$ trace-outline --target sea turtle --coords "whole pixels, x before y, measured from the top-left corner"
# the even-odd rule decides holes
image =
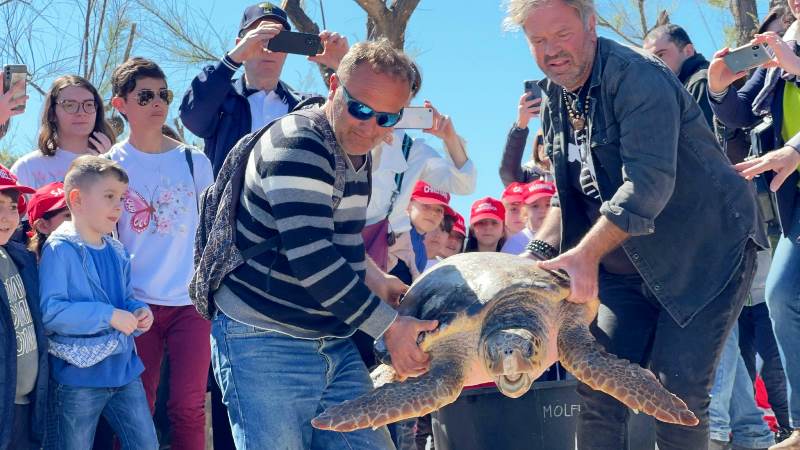
[[[699,422],[682,400],[665,389],[650,370],[605,352],[592,336],[588,326],[596,315],[599,301],[577,304],[565,300],[569,294],[569,281],[566,275],[539,269],[533,261],[518,256],[496,253],[469,253],[453,256],[443,261],[412,284],[400,307],[400,314],[439,321],[439,328],[420,338],[420,348],[431,355],[430,371],[420,377],[399,380],[389,364],[380,365],[372,374],[376,389],[353,400],[330,407],[312,421],[314,428],[348,431],[370,427],[374,428],[400,420],[424,415],[455,401],[464,387],[493,381],[504,395],[515,398],[527,392],[535,379],[557,360],[579,380],[616,398],[632,409],[645,412],[661,421],[691,426]]]

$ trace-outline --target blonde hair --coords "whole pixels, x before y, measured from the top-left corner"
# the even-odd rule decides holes
[[[359,66],[367,64],[376,74],[384,74],[398,80],[407,82],[410,89],[420,89],[416,85],[422,82],[411,58],[402,51],[393,47],[388,39],[382,38],[372,41],[360,42],[352,46],[342,60],[337,71],[339,78],[346,81]]]
[[[560,1],[577,10],[585,25],[589,18],[595,14],[594,0],[506,0],[506,17],[504,20],[504,28],[508,30],[516,30],[523,27],[525,21],[533,9],[540,7],[555,1]]]

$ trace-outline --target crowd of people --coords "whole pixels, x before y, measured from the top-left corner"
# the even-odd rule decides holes
[[[656,423],[659,449],[800,449],[800,319],[798,269],[800,262],[800,1],[790,0],[768,12],[751,44],[767,44],[773,59],[750,72],[733,72],[726,64],[727,47],[708,60],[697,52],[687,31],[674,23],[654,28],[638,50],[598,36],[593,0],[509,0],[507,25],[521,28],[546,79],[539,81],[542,97],[523,93],[498,166],[505,190],[478,199],[464,216],[450,206],[451,195],[469,195],[476,191],[477,168],[452,120],[427,100],[417,101],[424,69],[384,39],[351,45],[338,33],[321,31],[322,53],[308,58],[332,69],[324,95],[298,93],[280,78],[287,54],[267,50],[267,41],[292,28],[285,11],[269,2],[246,7],[233,48],[216,64],[203,68],[181,99],[180,120],[203,143],[202,150],[188,145],[165,123],[174,95],[158,62],[134,56],[113,70],[109,103],[87,79],[74,75],[58,76],[45,96],[36,149],[0,171],[0,359],[5,376],[0,401],[0,449],[160,449],[206,448],[206,394],[211,391],[211,419],[215,449],[434,449],[430,416],[375,429],[341,433],[312,429],[311,419],[329,406],[354,398],[373,388],[368,369],[376,365],[373,343],[382,340],[400,377],[414,377],[428,370],[429,357],[417,347],[418,335],[439,324],[397,314],[408,285],[445,259],[464,252],[503,252],[533,259],[541,269],[567,271],[571,280],[570,302],[602,301],[592,333],[609,352],[649,368],[701,421],[696,427]],[[579,449],[624,449],[630,410],[609,396],[579,383],[582,404],[576,441]],[[420,104],[434,112],[428,141],[394,128],[410,104]],[[19,82],[0,94],[0,122],[31,120]],[[205,296],[189,289],[205,268],[208,257],[225,267]],[[109,125],[109,105],[126,123],[125,138]],[[563,379],[564,370],[555,365],[542,379]],[[166,409],[167,425],[153,419],[158,408]],[[532,134],[532,160],[522,162]],[[541,119],[541,130],[528,130],[534,118]],[[230,262],[230,245],[238,249],[238,260]]]

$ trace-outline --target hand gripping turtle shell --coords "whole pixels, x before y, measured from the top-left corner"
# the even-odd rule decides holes
[[[596,315],[599,300],[585,305],[565,301],[569,294],[569,281],[566,276],[540,269],[529,259],[498,253],[470,253],[452,256],[421,277],[411,286],[400,308],[400,313],[422,319],[439,321],[439,328],[423,336],[419,346],[431,356],[430,371],[418,377],[400,381],[389,365],[381,365],[372,374],[377,389],[356,399],[330,407],[312,421],[313,427],[338,431],[349,431],[370,427],[374,428],[408,418],[425,415],[455,401],[463,387],[493,381],[504,395],[515,399],[527,392],[535,379],[557,360],[579,380],[591,387],[611,395],[635,411],[642,411],[664,422],[693,426],[699,422],[682,400],[665,389],[651,371],[605,352],[593,337],[588,326]]]

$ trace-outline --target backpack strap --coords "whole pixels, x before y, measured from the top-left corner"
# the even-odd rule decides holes
[[[388,219],[392,213],[397,198],[400,194],[405,173],[405,171],[395,175],[395,188],[391,195],[389,205],[385,219]],[[404,133],[402,148],[402,152],[405,160],[407,163],[410,152],[410,150],[413,145],[413,141],[408,134]]]
[[[199,196],[197,192],[197,187],[194,172],[194,164],[192,154],[190,149],[188,146],[184,146],[183,151],[192,181],[194,187],[196,204],[197,210],[199,213],[200,209]]]

